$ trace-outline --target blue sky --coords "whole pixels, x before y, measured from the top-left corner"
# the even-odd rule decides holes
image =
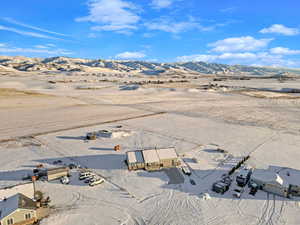
[[[63,56],[89,58],[118,59],[128,59],[165,62],[186,61],[202,61],[235,64],[300,67],[300,16],[299,12],[300,0],[156,0],[25,0],[1,1],[0,26],[0,55],[21,55],[35,57]]]

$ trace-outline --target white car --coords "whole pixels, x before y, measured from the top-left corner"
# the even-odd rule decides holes
[[[93,176],[95,175],[89,172],[84,172],[80,174],[79,179],[79,180],[83,180],[92,176]]]
[[[86,178],[84,182],[86,183],[90,183],[92,180],[99,179],[99,177],[98,176],[93,174],[94,175],[90,175],[90,176]]]
[[[61,178],[60,181],[62,184],[69,184],[70,183],[70,179],[66,176],[65,176]]]
[[[183,173],[189,176],[191,175],[191,172],[188,166],[184,165],[180,168],[182,168]]]
[[[92,179],[89,184],[89,186],[93,186],[98,185],[104,182],[105,180],[102,178],[95,178],[97,179]]]

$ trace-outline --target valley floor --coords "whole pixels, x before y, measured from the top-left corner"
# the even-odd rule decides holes
[[[70,185],[63,185],[58,182],[38,182],[36,187],[51,196],[54,212],[40,223],[51,225],[103,224],[130,225],[145,224],[188,225],[192,224],[221,225],[298,225],[300,221],[300,198],[287,199],[260,191],[255,196],[249,195],[249,188],[245,188],[241,198],[232,197],[234,184],[224,196],[211,191],[211,184],[216,181],[243,157],[250,155],[247,165],[257,168],[266,168],[270,166],[289,167],[300,171],[300,98],[294,94],[291,98],[270,96],[258,97],[246,94],[242,91],[220,89],[201,90],[201,86],[212,82],[210,78],[198,79],[185,86],[141,86],[137,88],[124,90],[115,82],[97,83],[97,89],[77,89],[85,84],[79,82],[50,84],[48,81],[54,78],[43,74],[0,77],[0,90],[9,89],[0,93],[0,187],[22,183],[22,177],[29,173],[36,165],[41,163],[48,167],[54,167],[53,162],[59,160],[66,164],[73,163],[92,169],[95,173],[105,178],[106,183],[91,188],[78,179],[78,172],[73,170]],[[178,171],[184,179],[180,184],[170,184],[170,171],[151,172],[141,171],[128,171],[124,160],[126,151],[151,147],[168,147],[173,146],[192,171],[192,176],[187,176]],[[265,88],[277,90],[283,88],[295,88],[300,86],[300,80],[279,83],[276,79],[264,80],[254,79],[249,81],[222,81],[218,85],[255,88]],[[84,140],[86,133],[91,131],[116,129],[117,125],[132,132],[131,136],[120,138],[101,138],[88,142]],[[216,148],[225,149],[228,153],[219,153],[212,150]],[[118,144],[122,147],[120,152],[113,151],[113,147]],[[204,197],[207,192],[211,199]],[[76,73],[73,78],[81,78]]]

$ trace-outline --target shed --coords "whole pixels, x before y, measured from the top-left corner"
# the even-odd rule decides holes
[[[150,149],[148,150],[143,150],[142,152],[145,163],[145,169],[150,171],[153,170],[159,170],[160,168],[160,160],[156,149]]]
[[[293,196],[300,196],[300,170],[290,168],[284,167],[286,168],[271,166],[270,169],[276,170],[281,177],[288,182],[290,186],[289,189],[289,194]]]
[[[144,159],[142,153],[142,151],[130,151],[126,153],[127,155],[127,159],[128,169],[131,170],[144,169],[145,167]]]
[[[133,151],[127,152],[127,159],[128,169],[131,170],[144,169],[150,171],[161,170],[159,169],[166,168],[170,168],[175,167],[180,165],[180,161],[176,152],[175,148],[166,148],[162,149],[150,149]]]
[[[47,169],[47,180],[50,181],[57,179],[58,179],[65,176],[69,176],[69,168],[67,167],[60,167],[58,168],[53,168]]]
[[[178,166],[180,165],[180,161],[176,152],[175,148],[166,148],[164,149],[157,149],[157,154],[158,154],[161,166],[161,167],[165,168],[169,168]]]

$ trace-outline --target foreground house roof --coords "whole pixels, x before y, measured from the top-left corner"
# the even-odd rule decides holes
[[[19,209],[28,209],[35,210],[36,208],[36,203],[31,199],[20,193],[17,194],[8,198],[7,199],[0,202],[0,220],[8,216],[16,210]]]

